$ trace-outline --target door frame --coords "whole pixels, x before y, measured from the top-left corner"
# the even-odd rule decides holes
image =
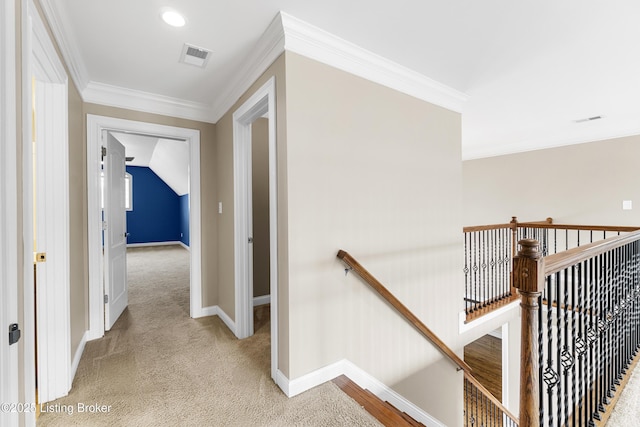
[[[24,335],[24,383],[26,402],[31,402],[35,397],[35,340],[38,345],[38,391],[42,402],[65,396],[70,390],[74,373],[72,366],[70,336],[70,268],[69,235],[68,92],[68,78],[65,67],[59,57],[45,25],[33,0],[22,1],[22,87],[23,95],[22,99],[23,195],[23,204],[22,208],[24,249],[23,255]],[[39,325],[37,338],[35,334],[35,304],[33,254],[33,197],[32,102],[32,78],[35,74],[45,85],[45,94],[40,115],[49,135],[53,135],[56,145],[44,158],[47,179],[54,194],[47,194],[48,204],[46,210],[38,209],[37,218],[46,218],[49,225],[44,231],[48,247],[47,274],[50,284],[47,291],[39,294],[37,312],[39,319],[46,319]],[[29,425],[32,414],[24,414]]]
[[[270,288],[271,350],[271,378],[277,382],[278,354],[278,235],[276,130],[276,104],[275,77],[272,77],[233,113],[233,150],[234,172],[234,239],[235,335],[240,339],[253,335],[253,323],[252,254],[250,243],[252,218],[251,205],[251,124],[259,118],[267,116],[268,120],[269,170]]]
[[[16,27],[15,2],[9,1],[0,5],[0,136],[5,143],[0,144],[0,320],[0,330],[6,330],[9,324],[18,323],[18,258],[16,252],[18,246],[17,231],[18,227],[17,166],[17,158],[16,99],[16,54],[15,35]],[[8,346],[8,340],[2,339],[0,343],[0,377],[4,379],[0,384],[0,402],[25,402],[19,395],[19,345]],[[0,411],[0,425],[17,425],[19,414]]]
[[[190,229],[190,317],[195,318],[207,315],[202,308],[201,247],[200,135],[199,130],[150,123],[97,115],[87,114],[87,176],[89,283],[89,324],[88,339],[92,340],[104,336],[104,299],[102,239],[102,230],[100,184],[100,168],[102,137],[102,130],[111,131],[130,132],[184,140],[189,144],[190,156],[189,179]]]

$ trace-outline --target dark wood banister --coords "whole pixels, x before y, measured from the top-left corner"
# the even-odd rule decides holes
[[[624,245],[640,239],[640,230],[636,229],[634,231],[624,235],[616,236],[588,244],[545,257],[545,265],[544,274],[547,276],[563,270],[579,263],[583,261]]]
[[[472,368],[467,364],[421,321],[370,273],[357,261],[344,250],[340,250],[336,256],[340,259],[362,278],[365,282],[375,290],[401,314],[410,323],[425,337],[431,342],[460,369],[471,374]]]

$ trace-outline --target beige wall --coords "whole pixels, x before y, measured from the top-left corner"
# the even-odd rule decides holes
[[[269,167],[268,120],[263,118],[255,121],[252,125],[252,193],[253,227],[253,297],[270,295],[270,267],[269,204]]]
[[[461,309],[462,289],[460,285],[461,229],[461,186],[460,115],[295,54],[287,53],[287,149],[288,207],[290,379],[294,379],[345,357],[450,426],[460,425],[462,418],[462,378],[456,369],[355,275],[345,277],[344,266],[335,256],[340,248],[348,251],[385,284],[406,305],[449,345],[459,351],[457,313]]]
[[[88,257],[87,234],[87,190],[86,167],[86,134],[84,130],[84,118],[82,109],[83,103],[79,93],[73,84],[69,84],[68,100],[69,110],[68,114],[69,122],[69,219],[70,280],[70,313],[71,335],[71,353],[73,357],[88,327]]]
[[[463,162],[464,203],[465,225],[472,225],[508,222],[511,216],[517,216],[522,220],[540,220],[551,216],[558,223],[617,225],[640,225],[640,194],[638,160],[640,156],[640,136],[627,137],[569,146],[468,161]],[[633,200],[634,210],[622,211],[622,200]]]
[[[202,301],[203,307],[218,305],[217,280],[217,213],[216,201],[217,197],[216,168],[216,133],[214,124],[195,121],[101,105],[84,103],[84,114],[91,114],[164,125],[200,130],[200,153],[201,163],[200,167],[201,187],[201,226],[202,234],[201,241],[202,279]]]

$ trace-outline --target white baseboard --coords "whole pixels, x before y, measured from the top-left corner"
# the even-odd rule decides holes
[[[416,420],[426,425],[433,426],[446,427],[445,424],[433,417],[381,382],[351,362],[345,359],[329,365],[308,374],[293,380],[289,380],[282,372],[278,371],[277,376],[276,383],[288,397],[292,397],[335,378],[341,375],[345,375],[362,388],[368,390],[384,401],[387,401],[401,411],[405,412]]]
[[[153,242],[135,243],[127,244],[127,248],[144,247],[162,246],[181,245],[185,245],[180,241],[167,241],[163,242]]]
[[[185,249],[190,252],[190,247],[186,245],[186,244],[181,241],[179,241],[178,244],[182,246]]]
[[[254,307],[262,305],[270,304],[270,295],[265,295],[261,296],[255,297],[253,299],[253,305]]]
[[[88,337],[89,331],[85,331],[76,351],[72,363],[70,373],[69,385],[71,386],[75,377],[81,358],[83,354],[84,350]]]
[[[201,309],[198,317],[202,317],[211,316],[217,315],[225,324],[231,331],[235,336],[236,332],[236,328],[235,323],[218,305],[213,306],[205,307]]]

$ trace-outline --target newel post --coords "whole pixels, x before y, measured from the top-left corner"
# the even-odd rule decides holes
[[[539,370],[538,357],[538,334],[539,330],[538,319],[538,300],[544,288],[544,259],[538,249],[538,241],[533,239],[524,239],[519,241],[520,249],[518,253],[514,258],[513,269],[514,284],[521,296],[521,358],[520,381],[520,407],[519,426],[524,427],[539,426],[539,389],[538,374]]]

